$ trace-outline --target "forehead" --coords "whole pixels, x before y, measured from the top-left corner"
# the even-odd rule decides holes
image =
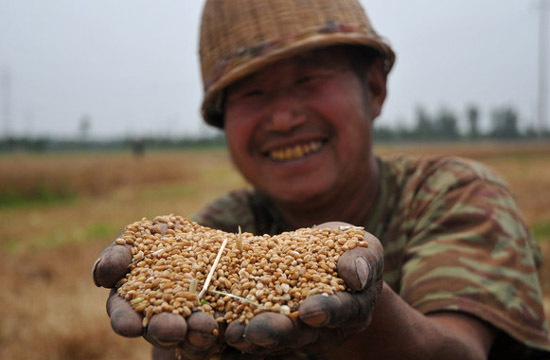
[[[266,74],[272,73],[276,69],[286,68],[296,71],[304,71],[310,69],[329,69],[340,70],[349,68],[351,64],[351,51],[347,48],[343,46],[332,47],[313,50],[300,53],[288,58],[283,59],[268,65],[249,75],[237,81],[234,85],[252,80]]]
[[[291,62],[295,64],[305,66],[331,67],[344,67],[350,64],[350,52],[348,48],[341,46],[336,47],[324,48],[305,52],[298,54],[291,58],[279,62],[279,63],[286,62]]]

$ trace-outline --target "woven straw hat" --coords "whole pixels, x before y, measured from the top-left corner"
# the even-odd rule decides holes
[[[333,45],[346,44],[367,46],[378,51],[386,60],[386,69],[389,73],[395,60],[395,55],[391,48],[374,30],[358,0],[207,0],[203,10],[199,50],[204,88],[204,95],[201,113],[206,122],[217,127],[223,127],[222,92],[227,86],[269,64],[305,51]]]

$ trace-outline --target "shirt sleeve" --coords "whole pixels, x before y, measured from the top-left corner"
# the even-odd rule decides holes
[[[481,167],[451,161],[440,166],[418,186],[410,208],[409,217],[414,226],[410,230],[408,245],[405,250],[400,295],[413,307],[425,314],[440,311],[455,311],[468,313],[482,319],[501,331],[492,352],[510,356],[509,351],[516,351],[515,359],[526,359],[539,351],[550,351],[550,345],[536,266],[537,250],[509,189],[498,177]],[[500,340],[503,336],[513,341]]]

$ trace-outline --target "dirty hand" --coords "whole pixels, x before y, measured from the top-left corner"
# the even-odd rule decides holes
[[[107,310],[113,330],[120,335],[127,337],[134,337],[143,336],[153,345],[160,348],[172,348],[177,346],[184,359],[203,359],[216,352],[221,344],[221,336],[215,336],[221,330],[213,317],[202,312],[195,312],[186,319],[182,316],[169,313],[162,313],[152,316],[147,326],[143,327],[143,316],[134,310],[129,303],[116,294],[116,290],[112,289],[107,302]],[[114,288],[119,280],[123,278],[128,271],[132,258],[130,245],[119,245],[114,243],[101,253],[92,270],[93,279],[96,286],[102,286],[108,288]]]
[[[224,342],[236,349],[248,354],[247,359],[264,358],[265,356],[284,353],[293,354],[321,352],[340,343],[348,337],[365,328],[369,325],[373,309],[382,289],[383,250],[379,240],[366,233],[364,238],[369,244],[368,248],[358,247],[343,254],[338,261],[338,274],[354,292],[341,292],[330,296],[316,295],[308,298],[299,306],[299,319],[293,319],[285,315],[274,313],[263,313],[256,316],[247,325],[234,321],[225,330],[210,316],[201,312],[196,312],[186,319],[179,315],[164,313],[153,316],[145,329],[142,324],[142,316],[133,309],[129,303],[120,297],[112,290],[107,303],[107,309],[113,329],[122,336],[131,337],[143,336],[157,348],[172,348],[177,346],[184,359],[206,358],[213,353],[222,352],[228,356],[232,349],[228,347],[221,351],[225,347]],[[93,267],[93,278],[96,285],[113,288],[128,270],[132,258],[129,245],[120,245],[114,244],[103,251]],[[337,223],[327,223],[318,227],[337,227],[349,224]]]
[[[375,304],[382,291],[383,259],[383,250],[380,240],[365,232],[365,240],[369,243],[368,247],[357,247],[344,253],[340,258],[337,265],[339,275],[354,292],[339,292],[333,295],[316,295],[308,297],[299,307],[297,319],[277,313],[265,312],[257,315],[246,325],[236,321],[231,323],[225,331],[225,340],[231,346],[244,352],[259,355],[268,355],[290,353],[303,353],[310,354],[322,352],[335,347],[354,334],[365,329],[369,325]],[[335,222],[320,225],[317,227],[338,227],[350,224]]]

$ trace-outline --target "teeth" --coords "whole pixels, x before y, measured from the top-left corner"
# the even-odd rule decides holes
[[[281,161],[282,160],[291,160],[303,157],[316,151],[321,148],[323,142],[319,141],[311,141],[311,142],[281,149],[273,150],[268,153],[268,156],[273,159]]]

